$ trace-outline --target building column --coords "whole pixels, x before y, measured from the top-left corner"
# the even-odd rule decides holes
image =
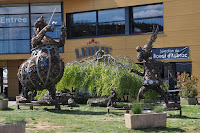
[[[15,98],[18,94],[19,96],[19,81],[17,75],[19,63],[19,61],[15,61],[17,60],[13,61],[7,61],[8,77],[8,98]]]

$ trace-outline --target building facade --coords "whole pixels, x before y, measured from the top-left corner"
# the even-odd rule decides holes
[[[199,8],[200,2],[199,0],[132,0],[51,0],[20,0],[0,0],[0,64],[1,68],[7,68],[8,72],[8,84],[7,93],[8,97],[14,97],[20,93],[20,85],[16,75],[19,67],[22,62],[30,57],[30,40],[32,35],[34,22],[38,17],[43,16],[48,22],[55,8],[56,10],[52,22],[56,22],[56,27],[55,32],[49,35],[55,39],[59,39],[61,21],[65,22],[67,26],[67,33],[65,45],[61,50],[60,48],[61,56],[65,63],[71,62],[75,60],[81,60],[95,54],[97,50],[101,49],[115,57],[120,55],[130,57],[134,62],[138,63],[136,56],[137,54],[135,49],[138,45],[142,46],[149,41],[153,24],[159,25],[159,34],[154,46],[153,52],[154,54],[153,58],[170,62],[173,67],[174,73],[186,71],[200,78],[200,72],[199,68],[200,64],[199,51],[200,49],[198,31],[200,27],[199,19],[200,17],[200,12]],[[168,71],[166,67],[161,67],[162,75],[165,80],[168,76]],[[173,88],[174,82],[169,80],[169,83]]]

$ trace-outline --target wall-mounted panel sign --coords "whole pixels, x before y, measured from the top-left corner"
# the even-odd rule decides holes
[[[189,47],[187,46],[183,47],[175,47],[159,48],[153,48],[152,51],[153,55],[153,59],[163,60],[164,59],[189,59]]]
[[[82,47],[79,49],[75,49],[76,58],[91,56],[95,54],[98,50],[104,50],[106,54],[110,54],[111,48],[112,47],[103,46],[99,46],[99,43],[95,41],[94,40],[93,38],[92,41],[87,43],[88,46]]]
[[[0,61],[0,68],[8,67],[7,66],[7,62],[5,61]]]

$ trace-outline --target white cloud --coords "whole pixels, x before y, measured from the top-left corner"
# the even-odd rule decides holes
[[[152,10],[141,11],[136,13],[134,13],[134,18],[141,18],[148,17],[161,16],[163,15],[163,11],[157,10],[152,9]]]

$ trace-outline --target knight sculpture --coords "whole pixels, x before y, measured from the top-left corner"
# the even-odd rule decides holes
[[[43,17],[42,15],[34,24],[34,31],[33,36],[31,40],[32,49],[31,50],[31,57],[20,65],[18,72],[18,77],[20,82],[21,82],[23,89],[23,95],[27,100],[28,98],[28,92],[35,90],[39,90],[48,89],[49,92],[53,100],[55,97],[56,92],[55,88],[55,84],[57,84],[60,80],[63,74],[64,70],[64,63],[61,58],[59,54],[59,47],[63,47],[65,43],[65,41],[66,29],[64,24],[62,21],[61,29],[61,33],[60,40],[55,40],[49,36],[46,35],[47,32],[53,32],[55,27],[55,24],[51,25],[47,24]]]
[[[166,104],[167,103],[168,103],[167,97],[168,95],[167,91],[161,88],[161,85],[163,85],[163,83],[159,68],[160,65],[168,66],[169,67],[169,71],[170,77],[172,77],[175,81],[175,79],[172,74],[172,68],[170,64],[166,62],[160,61],[159,61],[152,59],[153,53],[152,55],[152,50],[153,44],[156,40],[159,28],[155,26],[153,26],[153,29],[152,34],[150,40],[143,48],[139,46],[138,45],[136,49],[137,53],[137,58],[139,62],[145,61],[144,62],[143,68],[144,66],[144,72],[142,73],[134,69],[131,69],[130,72],[133,72],[141,76],[143,76],[143,81],[142,86],[139,91],[138,94],[138,98],[139,102],[145,92],[151,89],[159,93],[164,99]]]

